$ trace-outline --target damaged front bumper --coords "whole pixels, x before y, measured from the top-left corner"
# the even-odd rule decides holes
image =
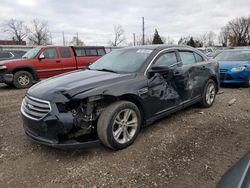
[[[25,128],[24,127],[26,135],[30,138],[35,142],[40,144],[45,145],[56,148],[61,149],[84,149],[89,148],[100,145],[100,141],[98,140],[89,141],[83,142],[79,142],[75,140],[69,140],[62,143],[55,142],[45,138],[33,134]]]
[[[0,74],[0,83],[12,83],[13,81],[13,74]]]
[[[45,102],[41,100],[35,99],[29,96],[28,100],[30,100],[28,104],[24,100],[21,108],[21,113],[22,117],[24,130],[28,137],[29,137],[34,141],[41,144],[63,149],[76,149],[92,147],[100,144],[98,137],[94,134],[88,134],[84,135],[80,138],[68,137],[68,136],[72,131],[75,128],[74,123],[74,118],[71,112],[61,113],[59,112],[55,104],[51,104],[50,109],[43,117],[39,119],[35,119],[34,116],[30,116],[27,112],[27,108],[33,109],[37,108],[36,103],[40,102],[39,105],[45,104]],[[42,109],[46,109],[44,105]]]

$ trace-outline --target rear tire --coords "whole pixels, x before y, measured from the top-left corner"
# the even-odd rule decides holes
[[[206,108],[208,108],[212,106],[215,100],[216,96],[216,88],[217,88],[216,84],[213,80],[209,79],[206,84],[203,91],[202,96],[202,101],[200,103],[201,107]]]
[[[13,79],[13,84],[16,88],[20,89],[27,88],[31,87],[33,83],[33,79],[34,81],[32,74],[30,72],[24,71],[19,71],[15,73]]]
[[[141,115],[139,110],[136,105],[130,102],[126,101],[118,101],[108,106],[101,114],[98,120],[97,125],[97,133],[101,143],[110,148],[114,150],[117,150],[125,148],[132,144],[136,138],[140,130],[141,124]]]

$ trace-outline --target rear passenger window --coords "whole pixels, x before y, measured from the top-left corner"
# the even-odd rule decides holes
[[[97,52],[99,56],[101,56],[105,55],[105,53],[104,49],[97,49]]]
[[[85,50],[80,48],[75,48],[76,56],[81,57],[86,56]]]
[[[196,53],[194,53],[196,61],[197,62],[203,62],[204,61],[203,57]]]
[[[170,52],[166,53],[162,55],[156,60],[155,64],[160,65],[170,66],[177,63],[176,53],[174,52]]]
[[[179,52],[183,65],[187,65],[196,63],[196,60],[194,55],[193,52],[189,52],[185,51],[187,52],[181,51]]]
[[[60,53],[62,58],[67,58],[71,57],[71,56],[69,48],[59,48]]]
[[[86,50],[86,55],[89,56],[97,56],[97,50],[95,49],[86,49],[85,52]]]

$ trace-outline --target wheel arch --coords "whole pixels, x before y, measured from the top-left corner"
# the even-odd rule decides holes
[[[204,88],[208,80],[210,80],[210,79],[214,81],[216,85],[216,94],[219,90],[220,85],[218,84],[220,84],[218,80],[215,75],[213,75],[209,77],[206,82],[204,86]]]
[[[143,124],[145,123],[145,111],[143,105],[143,104],[140,98],[134,94],[125,94],[120,96],[110,95],[95,95],[87,97],[83,99],[78,98],[74,101],[80,101],[87,100],[89,104],[90,102],[95,103],[101,102],[102,103],[104,108],[102,110],[106,109],[108,106],[115,102],[120,101],[127,101],[132,103],[136,105],[139,110],[141,114],[142,125]],[[99,118],[99,114],[97,117]]]
[[[145,124],[145,112],[142,101],[141,100],[137,95],[131,94],[124,94],[126,95],[119,96],[118,99],[120,100],[124,100],[134,103],[138,108],[141,113],[141,116],[142,124]]]
[[[12,72],[10,73],[14,74],[19,71],[26,71],[32,74],[32,75],[34,79],[35,80],[39,79],[38,78],[35,70],[34,67],[30,66],[19,66],[21,67],[16,67],[10,71]]]

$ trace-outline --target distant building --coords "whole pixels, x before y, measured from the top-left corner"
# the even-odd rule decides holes
[[[8,40],[0,40],[0,45],[26,45],[26,41],[22,41]]]

